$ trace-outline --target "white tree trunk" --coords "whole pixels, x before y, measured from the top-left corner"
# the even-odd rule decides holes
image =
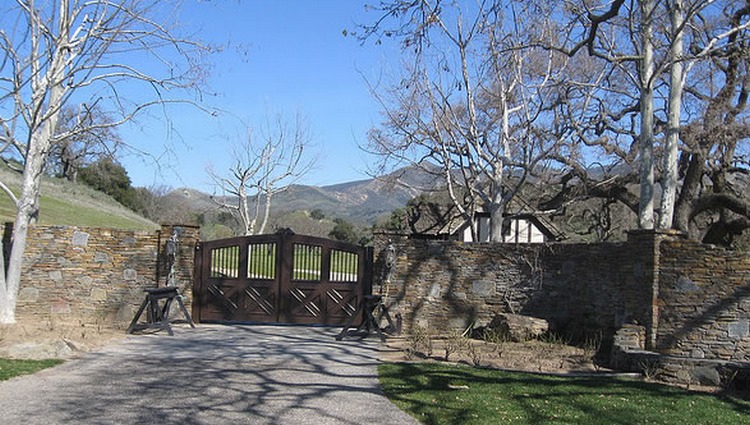
[[[640,157],[640,192],[639,215],[639,229],[654,229],[654,160],[653,156],[654,146],[653,126],[654,122],[654,104],[653,81],[654,69],[652,27],[651,23],[654,6],[654,0],[641,0],[641,35],[642,41],[640,110],[641,114],[640,143],[639,149]]]
[[[272,189],[267,189],[265,196],[265,200],[263,217],[257,234],[263,234],[267,226],[270,216],[271,205],[272,197],[273,193],[274,193]]]
[[[490,231],[489,236],[490,242],[503,242],[503,234],[504,208],[500,205],[492,205],[490,209]]]
[[[15,323],[15,312],[20,285],[23,262],[29,226],[38,219],[41,179],[67,87],[63,83],[66,65],[70,52],[66,37],[70,29],[69,17],[65,13],[61,13],[58,21],[60,40],[49,62],[47,73],[33,76],[31,85],[33,104],[38,121],[31,123],[30,127],[20,194],[17,201],[16,217],[14,222],[8,267],[4,276],[3,288],[0,292],[0,323],[7,324]],[[38,51],[35,42],[31,54],[32,67],[38,70],[42,68],[42,64],[48,60],[44,52]],[[60,9],[67,11],[69,2],[62,0]]]
[[[683,84],[683,67],[681,62],[683,51],[683,33],[682,29],[685,17],[682,0],[672,0],[670,14],[673,38],[670,50],[670,78],[667,132],[663,162],[662,191],[660,213],[659,229],[670,229],[673,225],[673,219],[678,179],[677,165]]]
[[[32,135],[24,169],[21,194],[18,200],[17,212],[13,229],[10,256],[5,276],[4,289],[0,294],[0,323],[7,324],[15,323],[15,312],[20,284],[24,253],[30,224],[38,217],[39,209],[39,197],[41,182],[41,177],[53,130],[56,123],[56,116],[44,123],[40,129]]]
[[[253,216],[250,211],[250,205],[249,205],[247,193],[245,189],[245,184],[243,181],[238,188],[238,196],[239,206],[238,210],[242,224],[243,228],[244,236],[249,236],[254,234],[255,218],[254,220]]]
[[[489,242],[503,242],[503,225],[506,203],[503,194],[503,166],[502,168],[503,161],[497,161],[500,163],[496,165],[490,190],[490,204],[489,209],[490,215]],[[507,114],[504,115],[504,132],[507,131]]]

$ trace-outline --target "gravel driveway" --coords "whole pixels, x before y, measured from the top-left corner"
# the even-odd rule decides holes
[[[39,373],[0,383],[0,421],[4,424],[142,424],[416,424],[415,420],[392,405],[379,390],[377,380],[377,339],[334,341],[338,329],[309,327],[275,326],[234,326],[200,325],[196,329],[176,327],[173,338],[163,333],[129,336],[121,342]]]

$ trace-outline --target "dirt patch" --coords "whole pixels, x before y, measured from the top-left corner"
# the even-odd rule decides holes
[[[565,374],[572,373],[585,373],[612,372],[594,362],[595,351],[560,343],[535,340],[524,342],[491,342],[467,338],[437,338],[416,342],[411,338],[399,338],[388,338],[385,348],[381,352],[381,360],[391,362],[416,361],[445,361],[468,364],[473,366],[522,371]]]
[[[66,324],[18,323],[13,325],[0,325],[0,357],[23,359],[71,358],[126,337],[126,330],[81,324]]]

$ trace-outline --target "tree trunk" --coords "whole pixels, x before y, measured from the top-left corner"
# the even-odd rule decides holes
[[[640,101],[641,123],[639,146],[640,160],[640,192],[639,215],[639,229],[653,229],[654,225],[654,188],[653,149],[654,139],[653,135],[654,109],[653,79],[654,69],[652,31],[651,21],[654,8],[654,0],[641,0],[641,36],[642,40],[641,77],[641,94]]]
[[[501,205],[493,204],[490,208],[490,231],[489,236],[490,242],[503,242],[503,229],[504,213],[504,209]]]
[[[505,209],[507,203],[503,195],[502,180],[503,182],[502,167],[495,167],[494,170],[493,182],[491,183],[489,209],[490,214],[489,235],[489,242],[503,242],[503,225]]]
[[[41,182],[41,176],[45,162],[55,120],[50,118],[39,131],[32,135],[23,175],[22,188],[17,207],[17,212],[13,229],[10,255],[7,272],[5,276],[4,288],[0,295],[0,323],[7,324],[15,323],[15,311],[20,284],[24,253],[30,224],[37,219],[39,212],[39,197]]]
[[[674,217],[674,228],[686,232],[691,233],[690,222],[693,204],[700,193],[700,187],[703,176],[704,166],[706,158],[706,154],[699,142],[695,142],[696,149],[690,156],[689,163],[683,179],[683,184],[676,203]]]
[[[241,182],[238,188],[238,196],[239,200],[238,207],[238,211],[243,228],[243,236],[248,236],[253,235],[254,229],[254,220],[251,219],[249,208],[249,203],[247,198],[247,194],[245,189],[244,182]]]
[[[271,200],[273,193],[273,189],[268,189],[265,195],[265,201],[263,218],[261,222],[261,225],[259,229],[258,234],[264,234],[270,215],[271,204]],[[259,194],[258,196],[260,196],[260,192]]]
[[[683,34],[682,29],[684,18],[683,4],[682,0],[673,0],[671,4],[671,22],[673,37],[670,53],[670,80],[668,114],[667,132],[663,162],[661,209],[659,228],[664,229],[672,229],[678,180],[677,165],[683,83],[682,75],[683,69],[681,58],[683,51]]]

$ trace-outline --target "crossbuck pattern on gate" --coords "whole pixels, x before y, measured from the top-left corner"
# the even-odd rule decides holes
[[[261,235],[202,242],[198,245],[195,260],[194,303],[194,319],[201,322],[239,322],[343,325],[353,314],[359,314],[357,308],[365,295],[370,293],[372,281],[372,249],[332,240],[295,234],[286,229],[271,235]]]

